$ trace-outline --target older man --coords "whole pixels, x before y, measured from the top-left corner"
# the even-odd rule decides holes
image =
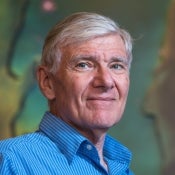
[[[1,155],[0,160],[0,170],[1,174],[43,174],[88,175],[132,175],[129,167],[131,158],[131,152],[123,145],[106,134],[109,128],[118,123],[122,116],[127,98],[129,86],[129,71],[132,58],[132,42],[129,33],[119,27],[115,22],[108,18],[95,13],[82,12],[73,14],[54,26],[47,36],[43,49],[42,59],[37,71],[37,75],[39,86],[44,96],[48,99],[49,111],[45,113],[39,127],[38,131],[0,142],[0,148]]]

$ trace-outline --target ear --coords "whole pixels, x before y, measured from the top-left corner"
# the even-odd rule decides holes
[[[54,85],[52,84],[54,83],[52,77],[48,71],[46,67],[42,66],[39,66],[37,70],[37,78],[39,86],[41,91],[48,100],[53,100],[55,97]]]

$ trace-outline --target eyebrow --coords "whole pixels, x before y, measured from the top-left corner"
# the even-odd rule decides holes
[[[88,55],[75,55],[71,57],[70,62],[75,63],[73,62],[77,62],[81,60],[89,60],[90,61],[97,60],[97,57],[96,56]]]
[[[112,59],[112,62],[119,62],[123,63],[128,66],[129,64],[129,60],[127,58],[119,57],[112,57],[111,61]]]
[[[77,62],[81,60],[84,60],[95,61],[93,60],[98,61],[98,57],[94,55],[74,55],[76,56],[72,56],[70,60],[71,63],[73,63]],[[126,58],[115,56],[111,58],[110,61],[111,62],[119,62],[124,63],[127,67],[129,64],[129,60]]]

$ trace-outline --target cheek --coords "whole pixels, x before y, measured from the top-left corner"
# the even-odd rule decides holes
[[[130,80],[128,76],[125,81],[126,83],[125,84],[127,91],[128,94],[130,84]]]
[[[88,87],[88,80],[85,78],[80,77],[76,76],[76,78],[75,76],[73,80],[72,78],[72,84],[71,82],[72,88],[72,92],[77,95],[78,95],[78,97],[82,96],[86,91],[86,90]]]
[[[122,96],[126,96],[126,98],[129,90],[130,80],[128,76],[124,76],[126,77],[120,77],[118,83],[119,88],[122,95]]]
[[[67,79],[67,85],[66,90],[67,88],[67,94],[68,94],[72,97],[79,100],[81,97],[85,92],[88,85],[87,86],[87,82],[86,79],[79,76],[71,76],[71,78]]]

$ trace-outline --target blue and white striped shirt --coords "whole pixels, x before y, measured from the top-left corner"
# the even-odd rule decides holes
[[[109,173],[100,165],[99,157],[96,149],[93,144],[84,137],[77,131],[64,122],[60,119],[54,116],[50,113],[46,112],[39,126],[39,130],[33,133],[28,134],[5,140],[0,142],[0,175],[10,175],[8,174],[18,175],[76,175],[132,175],[131,171],[129,170],[129,166],[131,158],[131,154],[129,150],[118,142],[107,135],[105,140],[103,153],[106,161],[108,165]]]

